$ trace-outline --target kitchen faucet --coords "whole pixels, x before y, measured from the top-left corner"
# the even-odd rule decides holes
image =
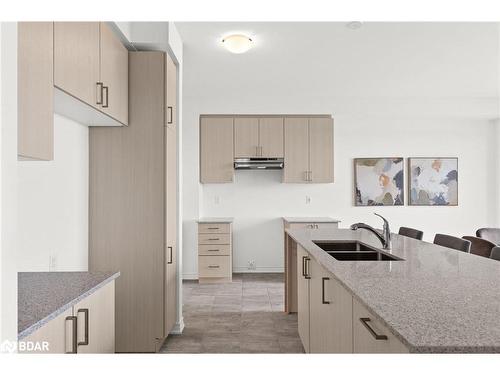
[[[384,249],[391,249],[391,234],[388,220],[387,220],[382,216],[376,213],[373,213],[383,219],[383,232],[382,236],[375,228],[364,223],[356,223],[351,225],[350,228],[351,230],[364,229],[368,230],[375,234],[382,244]]]

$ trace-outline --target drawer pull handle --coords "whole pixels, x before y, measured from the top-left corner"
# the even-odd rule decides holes
[[[220,266],[218,265],[210,265],[207,267],[212,268],[220,268]]]
[[[77,317],[75,316],[70,316],[66,317],[65,322],[70,321],[72,325],[72,340],[71,338],[72,344],[72,350],[68,352],[69,351],[65,351],[66,354],[76,354],[77,352]]]
[[[208,227],[209,230],[217,230],[221,228],[218,227]]]
[[[322,280],[322,304],[330,304],[330,302],[325,300],[325,281],[330,280],[330,278],[328,277],[323,277]]]
[[[173,264],[173,248],[172,246],[168,246],[167,248],[169,252],[170,260],[167,260],[167,264]]]
[[[78,342],[78,346],[82,345],[84,346],[89,344],[89,309],[87,308],[81,308],[83,309],[78,309],[77,314],[77,316],[81,313],[85,314],[84,322],[85,326],[84,331],[84,341],[82,341]]]
[[[309,266],[310,258],[308,257],[306,257],[305,262],[305,279],[311,279],[311,276],[309,274]]]
[[[221,239],[217,238],[209,238],[208,240],[213,241],[217,241]]]
[[[302,275],[305,279],[306,276],[305,269],[305,259],[308,257],[304,256],[302,258]]]
[[[209,252],[217,252],[220,250],[218,249],[208,249]]]
[[[380,335],[375,332],[372,327],[367,323],[371,321],[371,319],[369,318],[360,318],[361,323],[363,324],[375,339],[376,340],[388,340],[387,336],[385,335]]]

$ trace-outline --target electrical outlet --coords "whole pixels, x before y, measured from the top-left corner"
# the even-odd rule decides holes
[[[56,271],[57,267],[57,259],[56,255],[50,255],[49,258],[49,272],[53,272]]]
[[[248,262],[248,269],[251,270],[256,270],[256,265],[255,260],[252,260]]]
[[[306,204],[310,204],[311,203],[311,199],[310,196],[306,196],[305,198],[305,202]]]

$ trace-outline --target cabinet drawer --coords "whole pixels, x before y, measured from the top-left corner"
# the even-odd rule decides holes
[[[230,244],[231,242],[231,235],[229,234],[199,234],[198,238],[199,240],[199,244],[203,244],[207,245],[212,244]]]
[[[409,352],[402,342],[391,333],[388,328],[384,325],[376,318],[357,300],[353,298],[353,353],[407,353]]]
[[[207,233],[220,233],[229,234],[230,232],[230,224],[216,223],[206,223],[204,224],[199,224],[198,227],[198,232],[206,234]]]
[[[214,277],[218,278],[229,277],[231,276],[230,272],[231,268],[231,256],[198,256],[198,262],[199,278]]]
[[[207,256],[230,255],[231,251],[231,246],[229,245],[199,245],[198,254],[199,255],[203,256]]]

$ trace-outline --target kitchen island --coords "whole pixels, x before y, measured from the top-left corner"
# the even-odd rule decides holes
[[[363,230],[335,229],[310,231],[287,229],[288,251],[297,251],[298,269],[303,258],[307,258],[302,265],[302,273],[297,274],[298,281],[296,289],[290,292],[298,295],[299,332],[307,352],[422,352],[427,353],[500,352],[500,326],[498,320],[500,309],[500,262],[421,241],[393,234],[391,250],[382,250],[380,242],[372,233]],[[338,261],[314,242],[354,242],[361,243],[401,259],[389,261]],[[329,347],[324,340],[333,340],[336,334],[340,338]],[[330,311],[341,314],[333,320]],[[332,310],[316,313],[316,308]],[[316,275],[320,280],[315,284]],[[316,340],[315,336],[325,336]]]

